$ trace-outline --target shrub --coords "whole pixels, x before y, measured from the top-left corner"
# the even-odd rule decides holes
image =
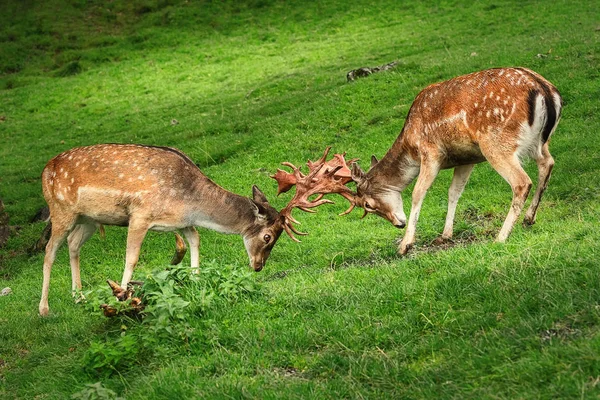
[[[145,308],[136,318],[131,316],[130,300],[119,303],[105,286],[84,293],[86,299],[83,306],[92,313],[100,313],[100,304],[107,304],[117,309],[117,315],[114,320],[120,328],[120,335],[109,337],[102,342],[92,342],[83,359],[84,369],[90,373],[105,376],[109,376],[118,371],[124,371],[141,362],[145,357],[158,353],[171,354],[184,344],[188,345],[194,334],[193,321],[203,316],[209,309],[218,305],[226,305],[258,292],[258,287],[254,280],[251,272],[232,266],[223,267],[213,262],[204,262],[198,274],[192,273],[190,267],[172,266],[165,270],[156,270],[146,276],[143,285],[134,292],[133,296],[141,298]]]

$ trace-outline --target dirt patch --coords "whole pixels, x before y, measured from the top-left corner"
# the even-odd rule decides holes
[[[456,247],[465,246],[476,242],[483,241],[476,234],[470,231],[463,231],[456,233],[452,239],[447,239],[439,237],[427,244],[422,245],[417,247],[417,252],[427,252],[425,253],[447,250]]]
[[[543,342],[546,342],[555,339],[565,340],[574,337],[578,336],[581,332],[580,330],[572,327],[568,324],[561,322],[557,322],[551,329],[544,330],[540,333],[540,337]]]
[[[276,375],[281,376],[287,378],[303,378],[303,372],[293,367],[288,366],[286,367],[276,367],[272,370]]]

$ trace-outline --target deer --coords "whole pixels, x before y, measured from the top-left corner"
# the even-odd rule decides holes
[[[496,68],[473,73],[430,85],[418,94],[410,108],[401,132],[391,147],[381,160],[372,155],[370,169],[365,173],[357,163],[352,164],[351,174],[357,190],[352,205],[363,207],[365,215],[374,214],[384,218],[398,228],[406,228],[405,234],[398,246],[398,253],[405,256],[415,242],[416,227],[424,197],[440,170],[454,168],[453,176],[448,193],[448,209],[441,241],[452,240],[455,214],[458,201],[476,164],[487,161],[511,187],[513,195],[510,208],[496,239],[497,243],[506,241],[522,211],[533,182],[521,166],[522,159],[529,157],[536,161],[538,172],[537,188],[523,221],[524,225],[534,224],[542,195],[546,189],[555,162],[549,151],[549,141],[560,120],[563,102],[557,88],[536,72],[525,68]],[[416,177],[416,182],[412,192],[412,203],[407,226],[401,193]]]
[[[271,206],[263,192],[256,185],[252,186],[252,198],[241,196],[226,190],[204,175],[191,158],[176,148],[129,144],[99,144],[68,150],[51,159],[42,171],[42,191],[50,211],[51,235],[46,246],[43,264],[43,281],[39,312],[42,317],[49,314],[48,300],[51,270],[59,247],[67,240],[70,261],[73,293],[82,288],[80,273],[80,249],[101,225],[128,226],[125,267],[120,286],[125,293],[139,258],[142,243],[148,231],[181,231],[189,245],[192,271],[199,271],[199,235],[195,227],[201,227],[227,234],[241,235],[252,268],[257,272],[262,270],[283,230],[295,241],[299,241],[293,233],[304,234],[293,226],[297,222],[292,216],[292,210],[297,207],[307,211],[332,201],[321,199],[312,201],[307,198],[313,194],[315,174],[323,176],[324,158],[313,165],[313,171],[307,176],[297,172],[298,181],[294,198],[279,212]],[[178,242],[178,250],[185,245]],[[328,179],[335,179],[331,173]]]

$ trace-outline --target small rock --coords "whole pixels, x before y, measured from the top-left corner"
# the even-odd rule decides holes
[[[0,291],[0,296],[4,296],[8,295],[12,293],[12,289],[9,287],[5,287],[7,288],[2,289],[2,291]]]
[[[474,57],[478,56],[478,53],[477,52],[473,52],[469,55],[472,57]]]

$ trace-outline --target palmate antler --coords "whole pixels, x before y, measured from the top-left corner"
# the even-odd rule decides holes
[[[323,199],[324,194],[336,193],[341,195],[350,201],[351,205],[349,209],[340,215],[348,214],[355,206],[354,193],[344,185],[352,180],[350,170],[344,158],[345,154],[335,154],[331,160],[325,161],[331,148],[330,146],[325,149],[323,156],[315,162],[308,161],[309,172],[306,176],[295,166],[287,161],[281,164],[292,169],[292,174],[278,168],[277,174],[270,176],[278,182],[278,194],[289,191],[295,184],[296,188],[295,195],[285,208],[281,210],[280,214],[285,217],[284,229],[293,240],[299,242],[294,233],[298,235],[307,235],[307,233],[300,232],[294,227],[293,223],[300,224],[293,218],[291,213],[293,208],[298,208],[306,212],[315,213],[312,209],[323,204],[334,204],[329,199]],[[309,200],[312,195],[318,195],[314,200]],[[357,160],[353,159],[350,163]]]

